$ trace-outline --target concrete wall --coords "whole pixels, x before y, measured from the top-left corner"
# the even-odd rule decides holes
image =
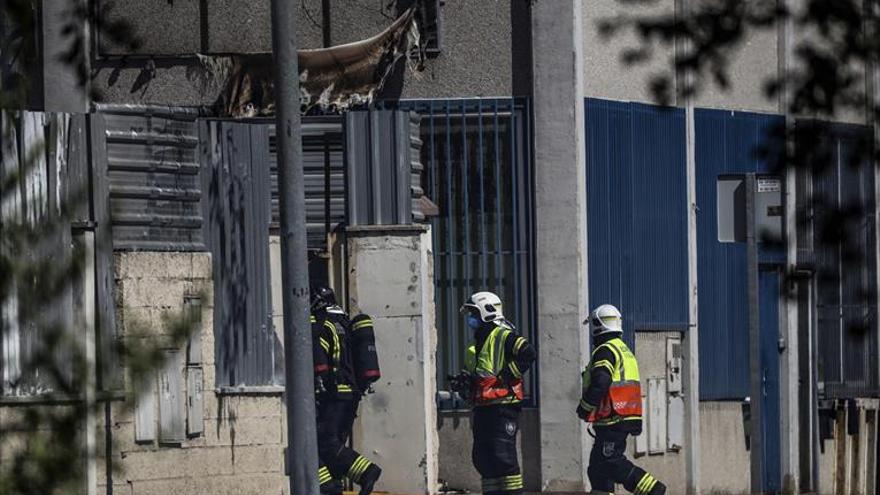
[[[686,493],[686,478],[685,451],[668,451],[661,454],[635,456],[635,439],[630,439],[628,447],[629,454],[635,463],[661,480],[667,485],[669,493]],[[652,378],[667,378],[666,355],[667,337],[681,337],[679,332],[636,332],[635,352],[639,365],[639,371],[644,394],[647,390],[647,379]],[[684,445],[682,449],[688,449],[689,445]]]
[[[164,493],[187,494],[210,493],[282,493],[286,484],[283,472],[283,447],[285,443],[284,415],[280,395],[248,396],[220,396],[214,392],[214,361],[212,276],[210,255],[206,253],[123,253],[116,256],[117,312],[121,334],[131,342],[133,331],[145,328],[151,329],[150,342],[161,342],[164,334],[162,314],[176,314],[182,309],[184,296],[199,293],[204,294],[201,333],[202,344],[204,433],[187,439],[177,446],[159,445],[156,441],[136,443],[133,414],[118,403],[113,405],[109,433],[114,441],[112,454],[122,471],[113,475],[113,489],[116,494]],[[106,424],[101,416],[98,423],[99,448],[105,444]],[[99,490],[106,488],[107,472],[99,468]]]
[[[269,0],[242,2],[231,0],[208,0],[206,13],[202,13],[196,0],[173,2],[151,2],[129,1],[119,2],[114,15],[132,22],[144,45],[136,53],[142,57],[125,59],[113,58],[94,61],[93,87],[102,101],[118,103],[148,103],[178,105],[211,105],[223,85],[205,73],[195,53],[254,53],[271,51]],[[388,81],[382,93],[383,97],[440,97],[507,96],[528,91],[529,85],[524,80],[515,85],[514,71],[528,75],[531,69],[528,32],[513,37],[513,27],[522,23],[529,14],[522,1],[504,0],[489,2],[478,0],[447,0],[441,8],[443,41],[441,56],[426,60],[424,71],[412,73],[402,62]],[[384,30],[396,16],[395,2],[379,2],[372,0],[351,0],[330,3],[331,42],[335,45],[366,39]],[[320,0],[309,0],[302,3],[298,28],[299,41],[301,48],[320,48],[322,44],[322,12]],[[118,48],[107,47],[106,54],[122,53]],[[206,25],[207,31],[200,36],[200,24]],[[185,34],[169,36],[169,32]],[[170,28],[155,29],[159,25]]]
[[[476,493],[482,490],[480,477],[473,465],[471,457],[472,444],[471,415],[470,411],[445,411],[439,413],[438,432],[440,445],[439,452],[439,476],[442,486],[450,490],[465,490]],[[532,408],[522,409],[520,420],[520,433],[518,437],[518,450],[520,466],[524,477],[525,492],[540,492],[540,465],[539,410]]]
[[[710,75],[706,74],[705,85],[693,103],[698,107],[754,111],[761,112],[779,112],[778,98],[769,98],[765,91],[765,85],[778,76],[777,32],[774,26],[766,29],[752,31],[746,40],[728,54],[729,60],[727,67],[729,85],[726,89],[716,83]]]
[[[750,456],[746,448],[741,403],[736,401],[727,402],[700,402],[700,429],[701,485],[703,493],[734,494],[746,494],[750,492]]]
[[[382,467],[384,472],[375,490],[396,493],[436,493],[438,489],[438,451],[436,401],[436,357],[437,337],[434,325],[433,262],[431,233],[420,226],[381,227],[351,228],[346,233],[348,245],[348,300],[350,314],[366,313],[373,317],[382,378],[374,384],[375,394],[367,396],[362,403],[353,434],[353,443],[356,449]]]
[[[600,98],[648,102],[653,100],[649,85],[651,78],[656,74],[670,69],[673,62],[674,49],[657,46],[650,60],[643,64],[628,66],[621,62],[621,54],[625,49],[639,47],[638,39],[633,32],[622,32],[610,39],[603,38],[599,33],[597,26],[599,22],[625,14],[638,15],[673,15],[675,6],[675,0],[664,0],[654,3],[622,3],[617,0],[593,0],[583,3],[583,51],[584,55],[583,76],[585,96]]]
[[[867,106],[859,106],[857,108],[841,109],[833,116],[823,115],[807,115],[806,117],[820,118],[834,121],[858,124],[864,124],[868,123]],[[792,28],[791,40],[792,50],[796,51],[798,46],[805,43],[815,48],[824,49],[825,45],[816,41],[822,39],[816,32],[815,27],[807,28],[796,25]],[[852,89],[859,91],[867,91],[871,88],[867,83],[864,64],[853,63],[848,66],[841,65],[841,69],[851,70],[855,81]],[[807,0],[788,0],[789,5],[796,17],[811,3]],[[791,56],[790,69],[794,71],[800,70],[804,66],[796,56]],[[865,102],[872,101],[870,97]]]
[[[621,17],[672,17],[676,11],[676,0],[663,0],[648,4],[628,3],[617,0],[596,0],[584,3],[583,15],[584,37],[584,89],[586,96],[591,97],[631,101],[650,102],[654,100],[650,87],[651,79],[660,74],[671,74],[676,53],[672,46],[655,43],[649,60],[628,66],[621,60],[625,50],[640,47],[640,37],[632,29],[622,30],[611,38],[602,37],[597,27],[597,23]],[[763,30],[753,32],[749,39],[731,53],[728,68],[731,86],[723,89],[709,77],[694,103],[700,107],[761,111],[777,111],[777,99],[769,99],[764,96],[764,84],[768,77],[775,77],[777,73],[777,34],[774,26]]]
[[[541,463],[542,491],[585,491],[588,448],[591,444],[583,424],[572,412],[580,394],[580,371],[588,360],[588,338],[581,323],[587,316],[586,205],[584,145],[582,22],[580,14],[585,3],[577,0],[571,2],[537,2],[532,4],[532,24],[534,60],[534,126],[536,245],[538,301],[538,361],[541,420]]]

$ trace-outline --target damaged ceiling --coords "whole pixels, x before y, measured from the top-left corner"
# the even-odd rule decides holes
[[[423,52],[413,9],[409,9],[380,34],[361,41],[322,49],[300,50],[298,56],[302,109],[304,113],[316,107],[324,111],[337,111],[371,102],[401,59],[415,54],[416,63],[419,67]],[[274,74],[271,54],[226,56],[200,56],[203,67],[214,77],[226,80],[216,104],[218,115],[240,118],[274,115],[275,106],[273,86]]]

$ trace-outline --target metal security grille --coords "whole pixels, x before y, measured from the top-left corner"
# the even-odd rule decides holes
[[[874,169],[867,146],[872,140],[869,127],[800,120],[797,124],[802,152],[808,157],[808,163],[799,170],[798,193],[812,207],[801,211],[801,218],[806,221],[806,236],[799,239],[799,259],[815,266],[816,323],[819,380],[826,398],[876,397],[880,392],[878,380],[878,353],[876,207]]]
[[[398,108],[421,114],[421,161],[425,168],[422,179],[425,195],[439,207],[439,215],[431,219],[434,243],[436,323],[439,336],[438,373],[441,388],[446,388],[446,375],[463,369],[465,349],[472,337],[459,313],[460,304],[473,292],[487,290],[497,293],[504,302],[504,311],[509,320],[536,346],[536,330],[533,199],[534,195],[529,101],[525,99],[452,99],[448,100],[410,100],[397,103]],[[535,404],[537,371],[533,369],[528,375],[526,390],[530,404]],[[443,401],[440,406],[447,409],[458,407],[451,401]]]

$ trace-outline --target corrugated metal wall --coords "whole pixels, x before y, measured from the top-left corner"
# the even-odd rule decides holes
[[[5,265],[3,274],[11,277],[3,282],[3,296],[0,300],[0,396],[27,396],[60,391],[69,387],[73,350],[63,345],[74,320],[74,302],[79,279],[61,275],[73,266],[71,223],[78,221],[79,208],[74,208],[69,217],[65,210],[80,201],[79,195],[69,194],[69,187],[80,184],[85,165],[77,151],[85,148],[84,119],[64,114],[22,111],[1,111],[0,116],[0,180],[4,184],[0,202],[0,232],[5,230],[1,247],[4,262],[12,263],[17,275],[13,277]],[[55,277],[62,277],[63,283],[54,294],[42,293]],[[27,274],[31,269],[50,278],[31,281]],[[50,351],[56,362],[46,364],[39,355]],[[46,348],[47,342],[57,342],[53,347]],[[87,194],[81,201],[88,207]]]
[[[686,331],[688,321],[687,189],[686,184],[685,114],[683,110],[632,103],[586,99],[586,122],[589,302],[591,308],[604,303],[615,304],[624,315],[624,327],[627,340],[633,343],[633,330]]]
[[[342,119],[337,116],[303,117],[302,134],[303,165],[306,193],[306,218],[309,249],[321,251],[326,250],[327,234],[345,221],[345,195],[346,185],[343,145]],[[274,119],[263,124],[269,134],[269,145],[266,158],[270,166],[272,222],[274,227],[280,222],[279,203],[278,174]]]
[[[104,134],[105,142],[103,149],[94,150],[94,159],[106,161],[106,173],[109,186],[110,214],[113,231],[113,247],[118,250],[189,251],[205,249],[202,232],[201,184],[198,160],[198,131],[196,121],[199,114],[196,109],[186,108],[134,105],[99,105],[99,113],[94,120],[96,132]]]
[[[422,167],[420,153],[422,143],[419,134],[419,117],[417,113],[397,110],[358,110],[345,113],[346,142],[345,147],[348,184],[348,225],[381,225],[410,224],[424,219],[420,201],[423,195],[421,184]]]
[[[207,176],[206,229],[212,253],[214,280],[214,320],[216,367],[216,382],[218,386],[245,386],[278,384],[275,369],[278,345],[272,325],[269,262],[270,180],[267,159],[269,143],[267,126],[215,121],[204,124],[200,133],[211,146],[205,146],[202,160]]]
[[[851,125],[801,121],[797,123],[799,145],[808,160],[799,171],[799,195],[807,199],[813,208],[800,216],[806,220],[803,230],[809,238],[800,239],[799,261],[815,264],[816,301],[816,323],[819,378],[826,398],[874,397],[880,394],[878,379],[878,347],[876,239],[876,207],[874,171],[868,151],[872,136],[870,128]],[[838,232],[841,240],[833,239]]]
[[[720,175],[770,172],[771,163],[755,154],[760,148],[770,146],[768,134],[784,122],[780,116],[728,111],[697,109],[695,114],[697,222],[698,256],[699,318],[700,386],[700,400],[741,399],[749,395],[748,317],[746,243],[723,243],[718,241],[717,200],[717,183]]]
[[[203,143],[201,161],[205,174],[205,200],[206,237],[213,256],[215,309],[215,351],[217,358],[217,385],[225,387],[275,385],[282,383],[281,366],[283,355],[273,326],[270,290],[269,233],[279,223],[278,174],[274,120],[260,119],[249,121],[206,121],[201,124],[200,138]],[[305,117],[303,121],[303,153],[305,178],[308,248],[314,251],[325,251],[328,232],[345,220],[345,178],[342,153],[342,125],[340,117]]]

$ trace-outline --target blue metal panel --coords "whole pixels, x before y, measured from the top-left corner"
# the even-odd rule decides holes
[[[626,341],[633,343],[633,330],[686,331],[688,317],[687,196],[686,187],[685,118],[683,109],[659,107],[639,104],[586,99],[586,112],[589,306],[593,307],[605,303],[615,304],[623,312]]]
[[[748,313],[746,243],[723,243],[718,241],[717,208],[717,183],[719,176],[751,173],[771,173],[774,162],[772,155],[765,156],[757,152],[762,149],[773,149],[771,136],[776,127],[784,124],[783,117],[742,112],[696,109],[695,117],[696,188],[699,304],[698,313],[700,333],[699,345],[700,359],[704,365],[700,367],[700,400],[741,399],[749,395]]]
[[[780,403],[778,338],[779,332],[779,313],[780,279],[779,271],[774,270],[762,270],[759,275],[759,313],[761,366],[764,384],[761,421],[763,445],[763,493],[778,493],[781,489]]]

